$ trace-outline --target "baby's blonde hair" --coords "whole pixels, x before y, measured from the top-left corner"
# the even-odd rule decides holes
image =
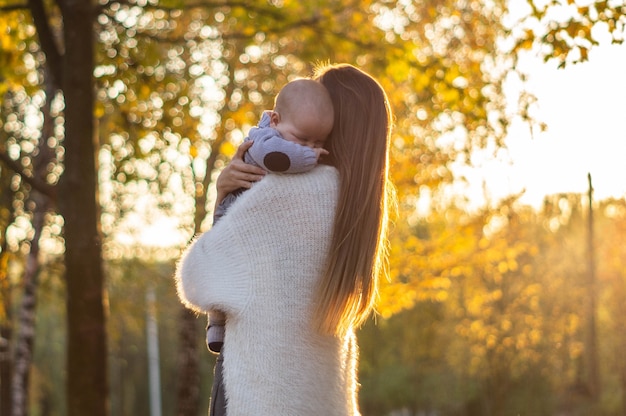
[[[303,114],[311,115],[319,121],[321,126],[327,126],[330,132],[334,118],[333,104],[328,90],[320,83],[311,79],[305,78],[299,78],[288,83],[284,86],[276,97],[274,109],[282,118],[293,118]]]

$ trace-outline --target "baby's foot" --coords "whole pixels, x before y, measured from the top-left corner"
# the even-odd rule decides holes
[[[225,327],[222,325],[209,325],[207,332],[207,344],[208,348],[211,352],[219,354],[222,348],[225,335]]]

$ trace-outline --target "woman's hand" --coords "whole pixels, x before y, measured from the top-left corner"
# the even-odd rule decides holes
[[[258,181],[263,178],[266,172],[262,168],[245,163],[243,159],[244,154],[252,144],[252,141],[248,141],[241,144],[238,148],[230,163],[222,170],[216,181],[217,195],[216,206],[220,203],[226,195],[240,188],[244,188],[249,189],[253,183]]]

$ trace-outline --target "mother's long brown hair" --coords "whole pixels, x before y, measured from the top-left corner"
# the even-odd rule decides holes
[[[322,333],[340,334],[352,327],[363,323],[373,308],[376,299],[379,277],[385,273],[386,257],[386,234],[390,187],[388,183],[388,159],[391,124],[391,111],[385,92],[378,82],[366,73],[350,65],[341,64],[321,67],[316,70],[316,78],[329,90],[334,108],[334,126],[325,146],[329,153],[327,161],[338,169],[340,178],[340,189],[327,268],[318,288],[315,316],[315,324]]]

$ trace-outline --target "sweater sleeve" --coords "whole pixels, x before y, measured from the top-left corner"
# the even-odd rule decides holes
[[[178,295],[185,306],[198,312],[205,312],[218,309],[224,312],[233,313],[242,308],[245,303],[249,293],[249,286],[246,280],[250,274],[249,266],[246,261],[244,250],[239,247],[236,234],[237,229],[224,220],[220,220],[210,231],[206,232],[195,239],[184,252],[177,265],[176,278]]]
[[[328,218],[328,212],[333,212],[337,186],[337,177],[335,169],[327,166],[319,166],[311,172],[301,175],[268,175],[239,197],[237,201],[211,230],[198,237],[185,251],[179,262],[176,275],[178,294],[184,304],[197,311],[220,310],[233,317],[246,308],[252,297],[257,297],[263,293],[265,285],[276,275],[278,266],[284,268],[288,261],[303,261],[293,254],[294,247],[302,246],[302,252],[315,252],[316,248],[303,237],[312,230],[328,235],[333,220]],[[316,250],[323,253],[325,245]]]

